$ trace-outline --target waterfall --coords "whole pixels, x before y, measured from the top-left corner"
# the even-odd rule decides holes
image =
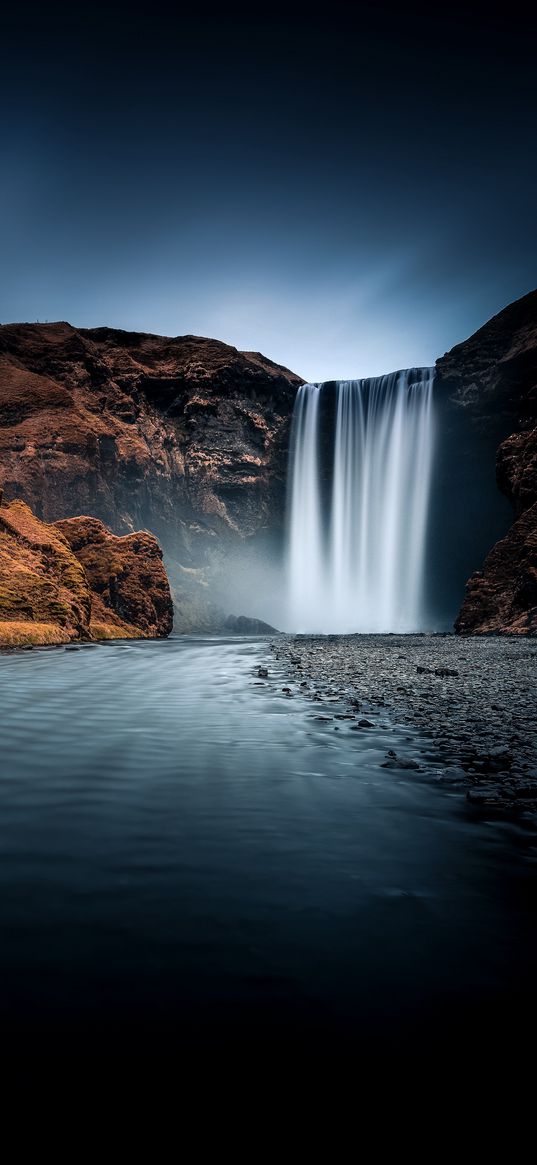
[[[288,626],[292,631],[325,633],[415,631],[423,628],[425,551],[434,435],[432,404],[433,369],[411,369],[376,378],[305,385],[298,389],[291,440],[288,548],[289,604]]]

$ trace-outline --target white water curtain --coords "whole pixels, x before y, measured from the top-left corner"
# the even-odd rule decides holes
[[[289,532],[288,536],[289,630],[324,633],[414,631],[423,629],[425,550],[434,438],[432,399],[433,369],[412,369],[368,380],[302,386],[297,394],[291,443]],[[321,483],[327,467],[321,464],[323,397],[336,392],[331,497],[323,504]]]

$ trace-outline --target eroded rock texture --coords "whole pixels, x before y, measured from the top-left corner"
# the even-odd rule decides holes
[[[210,618],[210,567],[233,548],[269,529],[279,529],[283,518],[288,437],[295,393],[301,379],[256,353],[242,353],[218,341],[188,336],[174,339],[102,328],[87,330],[61,323],[6,325],[0,328],[0,481],[7,497],[25,499],[40,519],[52,521],[90,512],[120,535],[142,528],[151,530],[162,544],[173,579],[179,627],[200,626]]]
[[[496,543],[486,558],[482,569],[473,574],[468,583],[466,596],[455,625],[457,632],[478,633],[536,634],[537,630],[537,292],[533,292],[508,307],[463,344],[459,345],[437,363],[438,386],[449,393],[451,402],[467,418],[470,434],[490,434],[499,444],[496,461],[496,482],[513,507],[514,521],[506,536]]]
[[[56,522],[55,528],[60,532],[83,567],[91,590],[91,614],[90,631],[93,638],[121,637],[122,628],[134,628],[141,637],[163,637],[171,633],[173,622],[173,609],[169,585],[162,559],[162,551],[154,536],[144,531],[120,537],[111,534],[99,520],[91,517],[77,517]]]
[[[16,501],[0,506],[0,647],[120,638],[164,637],[172,630],[173,610],[170,591],[158,544],[153,536],[145,533],[116,538],[96,519],[77,518],[54,525],[38,520],[25,503]]]

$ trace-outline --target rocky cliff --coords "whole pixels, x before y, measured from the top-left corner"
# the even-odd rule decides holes
[[[0,326],[0,481],[7,497],[25,499],[38,517],[48,522],[87,512],[94,515],[119,536],[145,527],[157,536],[164,550],[175,593],[178,628],[210,625],[213,614],[211,579],[227,554],[269,531],[278,533],[283,520],[288,437],[294,397],[301,379],[257,353],[242,353],[219,341],[189,336],[170,338],[106,329],[75,329],[66,323]]]
[[[496,543],[486,558],[482,569],[475,572],[468,582],[466,596],[455,625],[457,631],[477,634],[494,633],[537,634],[537,290],[513,303],[490,321],[466,342],[456,347],[437,363],[437,388],[448,399],[451,408],[463,418],[468,449],[475,457],[492,445],[498,446],[496,458],[496,479],[499,488],[512,505],[514,521],[507,534]]]
[[[171,632],[173,620],[173,610],[170,591],[159,546],[154,537],[145,532],[116,538],[97,519],[75,518],[52,525],[37,519],[25,502],[16,501],[2,506],[0,497],[0,647],[120,638],[164,637]]]
[[[144,531],[118,537],[110,533],[98,519],[87,517],[77,517],[56,522],[54,527],[64,538],[83,568],[91,590],[90,634],[97,639],[122,637],[123,629],[132,629],[132,637],[165,637],[171,632],[173,624],[173,607],[168,579],[163,565],[161,548],[154,536]]]
[[[268,593],[279,585],[268,566],[282,533],[290,422],[300,378],[257,353],[242,353],[219,341],[190,336],[171,338],[106,329],[81,330],[63,323],[0,326],[0,480],[7,498],[26,500],[41,521],[61,522],[64,535],[75,540],[87,570],[93,562],[99,521],[119,536],[150,529],[162,545],[174,592],[177,630],[223,627],[226,615],[244,612],[257,618],[266,611],[255,604],[258,586]],[[462,632],[533,632],[537,622],[535,535],[537,519],[537,295],[536,291],[513,304],[437,362],[435,391],[441,436],[435,456],[436,495],[433,504],[433,526],[437,533],[429,568],[430,609],[445,612],[450,623],[469,574],[485,559],[483,569],[472,575],[455,628]],[[97,578],[94,595],[100,595],[108,613],[121,596],[111,565],[107,577]],[[76,513],[91,513],[98,521],[82,533],[79,526],[64,523]],[[509,506],[494,488],[494,463],[499,489],[511,505],[515,521],[508,534]],[[241,601],[245,588],[255,596],[247,610]]]

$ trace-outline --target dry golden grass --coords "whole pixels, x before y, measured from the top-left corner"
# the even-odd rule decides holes
[[[29,645],[50,645],[66,643],[70,642],[73,637],[68,631],[56,624],[25,621],[0,621],[0,648],[24,646]]]
[[[119,622],[114,624],[95,621],[92,619],[90,623],[90,632],[92,640],[134,639],[143,638],[143,633],[139,630],[128,626]]]
[[[145,532],[116,538],[98,520],[84,517],[64,521],[57,526],[40,521],[24,502],[18,500],[0,506],[0,647],[68,643],[73,640],[139,639],[161,632],[161,623],[166,635],[171,628],[171,601],[160,550],[154,538]],[[124,611],[132,615],[132,622],[123,621]],[[69,536],[75,544],[72,549]]]
[[[45,628],[43,643],[60,643],[83,637],[87,632],[91,607],[91,593],[84,569],[59,531],[53,526],[39,521],[25,503],[15,501],[0,509],[0,620],[2,624],[2,643],[8,640],[9,625],[9,644],[38,642],[39,628]]]

